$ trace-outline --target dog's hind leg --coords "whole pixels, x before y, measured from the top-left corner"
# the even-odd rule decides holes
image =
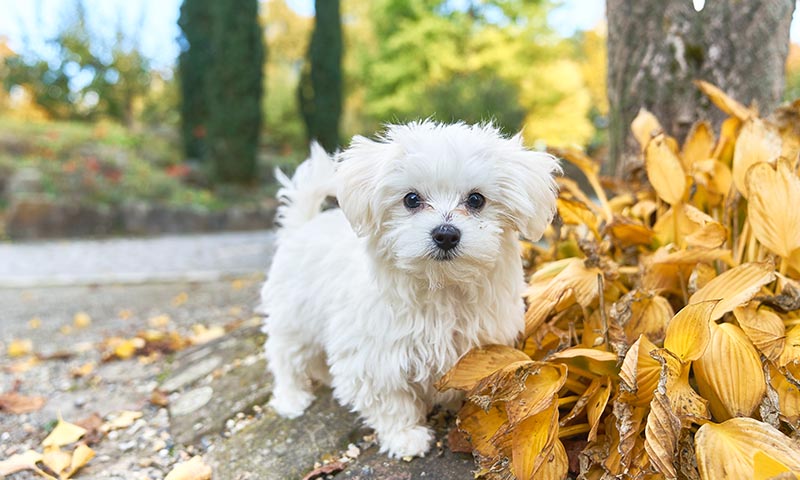
[[[265,351],[269,369],[272,373],[274,378],[273,396],[269,404],[279,415],[289,418],[294,418],[301,415],[314,399],[309,371],[309,366],[314,362],[319,353],[314,346],[300,343],[297,338],[286,336],[274,335],[267,338],[265,345]]]

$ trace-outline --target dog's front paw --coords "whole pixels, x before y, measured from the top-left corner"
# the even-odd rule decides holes
[[[398,458],[420,456],[424,456],[429,449],[433,436],[429,428],[422,426],[416,426],[414,427],[380,435],[379,440],[381,447],[381,452],[386,452],[391,457]]]
[[[269,402],[269,406],[273,408],[280,416],[291,419],[301,416],[314,399],[314,394],[300,390],[286,391],[274,391],[273,397]]]

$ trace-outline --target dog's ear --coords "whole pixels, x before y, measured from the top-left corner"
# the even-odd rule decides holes
[[[378,229],[380,224],[379,201],[377,194],[379,183],[391,158],[396,155],[398,149],[396,145],[386,142],[376,142],[361,136],[355,136],[347,149],[340,153],[337,168],[337,199],[345,216],[358,236],[365,236],[370,232]]]
[[[500,162],[501,175],[500,179],[505,197],[504,202],[509,211],[509,215],[518,231],[527,239],[533,241],[539,240],[555,215],[556,209],[556,200],[558,188],[553,174],[561,174],[561,169],[558,160],[547,153],[531,151],[524,147],[521,137],[518,135],[510,140],[517,144]]]

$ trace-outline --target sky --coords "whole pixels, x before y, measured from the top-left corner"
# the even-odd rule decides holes
[[[177,22],[181,0],[85,0],[90,28],[99,35],[111,42],[119,28],[130,36],[137,32],[142,32],[137,40],[144,55],[151,60],[156,69],[167,69],[174,65],[179,51],[175,40],[179,33]],[[37,52],[48,52],[47,39],[52,36],[73,4],[73,0],[0,0],[0,35],[8,38],[11,48],[17,51],[29,48]],[[562,0],[561,5],[551,12],[549,23],[559,33],[568,36],[579,30],[592,28],[604,18],[604,0]],[[312,15],[314,0],[287,0],[291,7],[300,13]],[[800,0],[791,28],[791,40],[800,44]],[[696,5],[699,0],[692,0]]]

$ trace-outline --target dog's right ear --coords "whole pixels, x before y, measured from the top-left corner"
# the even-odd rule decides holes
[[[388,142],[376,142],[361,136],[355,136],[347,149],[340,153],[337,168],[337,199],[344,214],[358,236],[365,236],[369,233],[378,229],[381,221],[379,217],[379,202],[377,191],[379,184],[388,163],[398,153],[398,146]]]

